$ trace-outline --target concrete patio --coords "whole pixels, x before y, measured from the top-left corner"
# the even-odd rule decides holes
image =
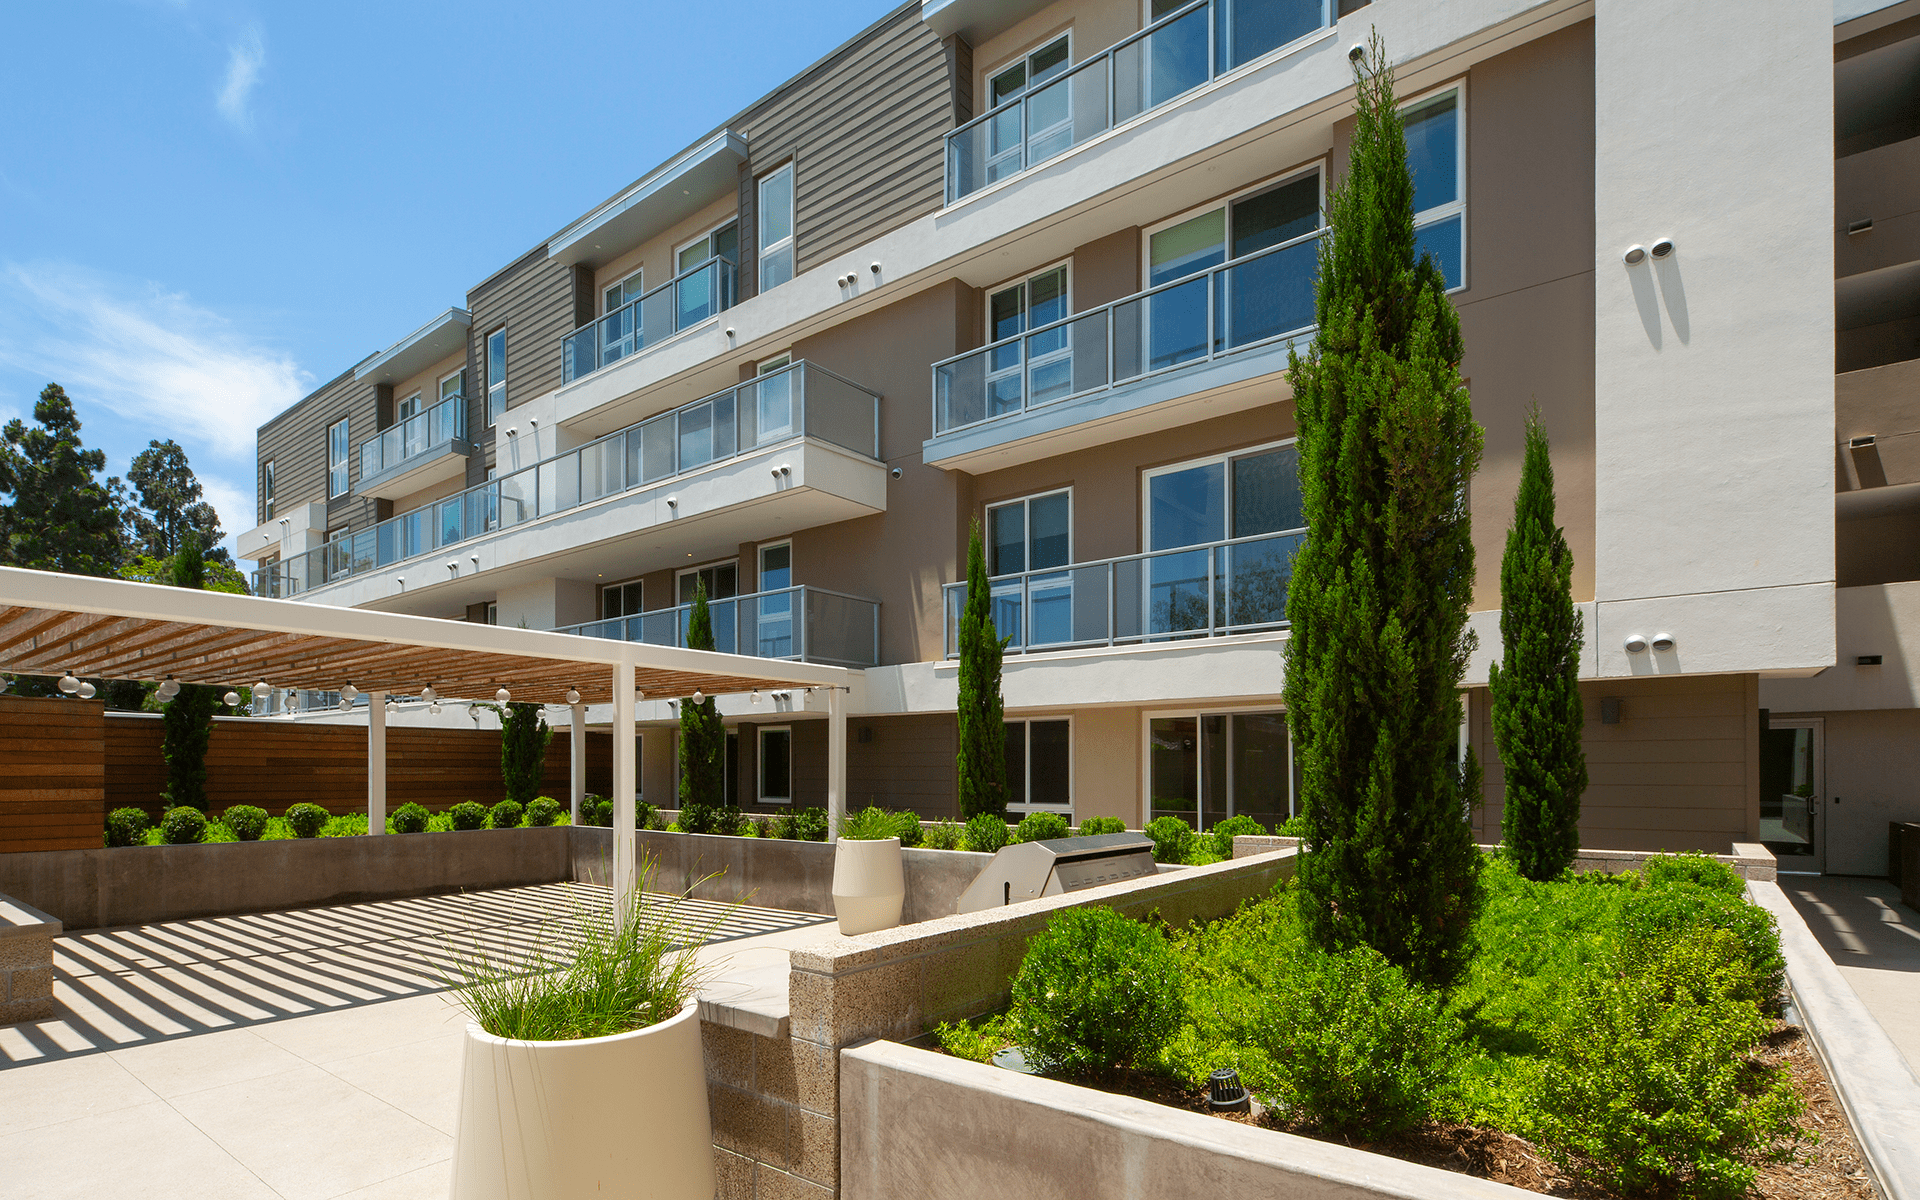
[[[1920,1075],[1920,915],[1902,904],[1898,889],[1882,878],[1781,874],[1778,883],[1851,988],[1916,1072]]]
[[[606,888],[558,883],[522,888],[97,930],[59,938],[55,962],[56,1019],[0,1027],[0,1191],[16,1197],[270,1198],[439,1197],[448,1189],[464,1018],[438,973],[450,955],[477,945],[496,955],[524,955],[579,906],[607,904]],[[692,918],[721,920],[699,957],[714,970],[708,995],[736,1022],[784,1015],[787,950],[832,935],[831,919],[813,914],[690,901]]]

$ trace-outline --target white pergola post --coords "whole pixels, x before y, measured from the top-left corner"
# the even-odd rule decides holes
[[[846,694],[839,685],[827,688],[828,694],[828,800],[829,829],[837,833],[846,810],[846,778],[847,756],[846,727]]]
[[[634,670],[624,662],[613,669],[613,739],[612,896],[616,920],[626,912],[637,884],[635,859],[636,839],[634,830],[636,809],[635,714]]]
[[[582,806],[585,794],[585,704],[571,704],[570,758],[571,762],[571,783],[570,820],[575,826],[580,823]]]
[[[378,691],[367,692],[369,719],[367,747],[368,753],[367,785],[368,789],[368,834],[384,834],[387,802],[385,693]]]

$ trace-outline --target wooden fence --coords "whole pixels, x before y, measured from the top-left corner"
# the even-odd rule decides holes
[[[0,851],[85,849],[100,846],[103,825],[106,766],[104,757],[106,738],[103,701],[37,699],[0,695]]]

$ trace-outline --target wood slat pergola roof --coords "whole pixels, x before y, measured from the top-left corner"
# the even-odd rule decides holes
[[[171,675],[179,682],[238,688],[262,681],[278,688],[336,691],[349,682],[364,692],[417,694],[430,683],[446,699],[490,700],[504,686],[516,701],[562,704],[571,688],[587,703],[610,703],[618,670],[630,671],[638,692],[655,699],[792,687],[845,686],[859,673],[842,668],[231,594],[185,590],[152,584],[0,567],[0,672],[156,681]]]

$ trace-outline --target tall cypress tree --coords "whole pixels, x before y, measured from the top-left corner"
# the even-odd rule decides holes
[[[724,767],[725,731],[714,696],[707,696],[697,705],[690,697],[680,700],[681,827],[692,832],[707,832],[712,822],[710,810],[726,805]],[[711,615],[704,580],[697,584],[687,639],[688,649],[715,650]]]
[[[161,796],[165,807],[189,806],[204,811],[208,806],[205,760],[213,728],[212,717],[221,704],[219,688],[184,683],[177,694],[164,704],[162,731],[162,756],[166,766],[167,785]],[[190,533],[170,563],[170,584],[176,587],[203,590],[206,576],[203,546],[196,533]]]
[[[544,773],[546,754],[554,732],[546,722],[544,705],[534,703],[510,702],[502,713],[501,761],[505,797],[525,806],[538,796]]]
[[[1480,902],[1479,859],[1467,818],[1480,773],[1472,760],[1454,762],[1462,710],[1458,691],[1474,639],[1465,624],[1475,568],[1465,489],[1479,462],[1483,440],[1458,370],[1464,346],[1440,269],[1430,255],[1415,255],[1412,182],[1385,49],[1377,36],[1356,69],[1357,117],[1346,180],[1332,194],[1316,289],[1317,335],[1308,357],[1289,354],[1297,411],[1300,478],[1308,536],[1295,561],[1287,611],[1291,626],[1284,690],[1302,777],[1308,850],[1300,865],[1309,933],[1322,946],[1371,945],[1421,983],[1445,988],[1458,980],[1470,956],[1470,927]]]
[[[958,801],[963,821],[981,813],[1005,815],[1008,801],[1006,774],[1005,730],[1001,678],[1004,644],[998,637],[991,617],[991,599],[980,524],[974,521],[969,540],[967,594],[960,627],[958,681]]]
[[[1578,823],[1582,795],[1588,781],[1582,738],[1584,710],[1578,684],[1583,622],[1571,596],[1572,553],[1558,525],[1549,445],[1536,408],[1528,415],[1522,476],[1501,567],[1503,660],[1491,667],[1492,726],[1504,767],[1503,838],[1506,852],[1523,875],[1540,882],[1554,878],[1571,865],[1579,846]]]

